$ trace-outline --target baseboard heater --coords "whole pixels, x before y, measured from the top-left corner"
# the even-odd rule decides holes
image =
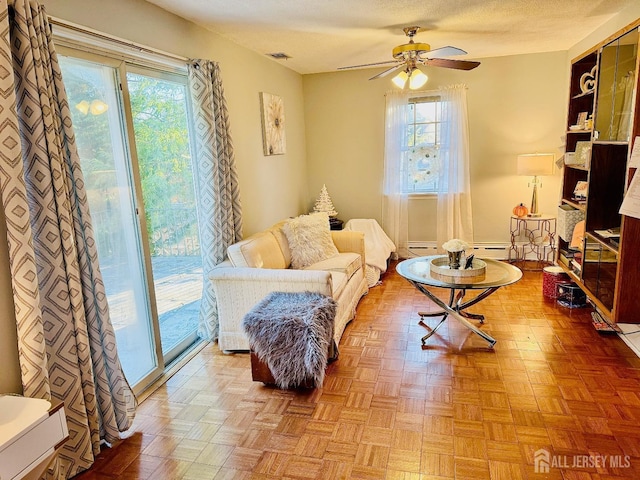
[[[499,260],[507,260],[509,257],[509,252],[510,244],[488,243],[474,243],[473,254],[480,258],[489,258]],[[408,243],[409,251],[417,256],[433,255],[437,254],[436,242],[422,241],[410,241]]]

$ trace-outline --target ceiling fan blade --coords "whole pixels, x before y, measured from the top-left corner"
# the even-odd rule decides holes
[[[406,64],[403,62],[386,70],[370,78],[369,80],[373,80],[376,79],[381,78],[393,72],[394,71],[405,67]]]
[[[365,67],[381,65],[389,64],[393,63],[397,63],[397,60],[392,60],[388,61],[378,62],[359,65],[347,66],[339,67],[336,69],[341,70],[348,69]]]
[[[438,58],[432,58],[430,59],[424,59],[420,60],[420,63],[429,66],[441,67],[462,70],[471,70],[475,68],[480,65],[480,62],[475,61],[457,60],[446,59]]]
[[[425,58],[442,57],[457,55],[463,55],[468,53],[463,50],[456,47],[450,46],[446,46],[444,47],[438,48],[425,53]]]

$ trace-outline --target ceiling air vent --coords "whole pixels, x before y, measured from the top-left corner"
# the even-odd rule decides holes
[[[290,56],[285,53],[281,52],[276,52],[274,53],[267,53],[266,55],[278,60],[285,60],[291,58]]]

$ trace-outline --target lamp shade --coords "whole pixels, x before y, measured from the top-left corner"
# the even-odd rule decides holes
[[[549,153],[537,153],[535,154],[522,154],[517,156],[517,175],[538,176],[553,175],[554,155]]]
[[[391,81],[399,88],[405,88],[407,81],[409,81],[409,88],[413,90],[421,87],[427,82],[428,78],[426,74],[416,67],[412,66],[413,67],[408,67],[404,70],[400,71]]]
[[[396,86],[403,89],[409,77],[409,75],[406,70],[404,70],[400,72],[392,79],[392,81]]]
[[[409,88],[413,90],[422,87],[427,81],[429,77],[417,68],[413,68],[409,81]]]

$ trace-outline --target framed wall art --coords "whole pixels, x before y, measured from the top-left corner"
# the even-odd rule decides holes
[[[284,113],[284,106],[282,98],[276,95],[271,94],[264,92],[260,92],[260,98],[264,155],[268,156],[273,155],[286,154],[285,120]]]

